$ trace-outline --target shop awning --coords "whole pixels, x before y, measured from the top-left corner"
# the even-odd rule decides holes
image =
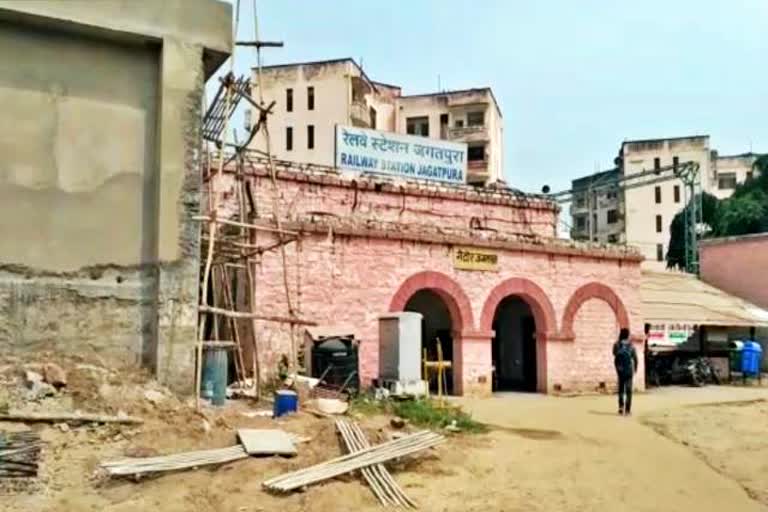
[[[693,275],[676,272],[659,272],[643,271],[641,289],[641,310],[645,323],[656,324],[678,323],[683,324],[752,327],[768,327],[768,311],[705,283]]]

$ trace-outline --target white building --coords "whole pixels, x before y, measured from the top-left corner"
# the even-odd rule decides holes
[[[372,81],[354,60],[344,59],[262,67],[261,81],[253,69],[253,82],[262,88],[266,105],[275,102],[274,115],[269,119],[271,152],[278,159],[330,166],[334,165],[334,131],[336,125],[347,125],[468,143],[468,182],[483,184],[503,180],[503,122],[500,109],[490,88],[484,88],[416,95],[402,95],[401,87]],[[259,133],[250,147],[262,151],[266,149],[265,134]]]
[[[702,189],[722,199],[730,196],[737,185],[747,179],[758,155],[752,154],[719,157],[711,148],[709,135],[659,139],[629,140],[622,143],[617,160],[617,169],[577,179],[572,182],[574,200],[571,209],[573,224],[572,237],[578,239],[588,239],[608,243],[625,243],[639,247],[646,259],[644,267],[663,270],[670,237],[670,225],[674,216],[685,207],[685,189],[681,180],[674,179],[637,187],[624,187],[618,182],[639,173],[691,161],[698,163]]]

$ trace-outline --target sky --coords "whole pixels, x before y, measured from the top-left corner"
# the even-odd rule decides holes
[[[710,134],[712,147],[721,153],[768,152],[768,0],[650,0],[627,2],[604,0],[390,0],[386,2],[335,0],[256,0],[261,40],[283,40],[285,48],[263,50],[263,64],[274,64],[351,57],[358,61],[373,80],[401,85],[405,95],[439,90],[491,86],[502,110],[505,134],[505,178],[510,186],[529,192],[539,192],[545,183],[555,191],[569,188],[571,179],[611,167],[622,140]],[[238,39],[253,39],[253,0],[241,0]],[[244,73],[256,62],[254,49],[237,49],[234,70]]]

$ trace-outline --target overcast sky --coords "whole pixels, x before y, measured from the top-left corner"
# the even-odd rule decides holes
[[[626,2],[603,0],[390,0],[386,2],[334,0],[257,0],[261,40],[284,40],[285,48],[264,50],[264,64],[271,64],[350,57],[358,60],[372,79],[403,86],[404,94],[431,92],[438,88],[451,89],[492,86],[503,113],[505,129],[505,177],[511,186],[535,193],[546,183],[556,190],[568,187],[572,178],[611,166],[623,139],[710,134],[712,146],[722,154],[768,151],[768,0],[649,0]],[[253,39],[253,0],[241,0],[240,38]],[[242,72],[255,63],[255,51],[238,49],[236,67]]]

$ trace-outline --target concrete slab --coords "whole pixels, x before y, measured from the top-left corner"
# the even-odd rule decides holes
[[[237,435],[246,452],[250,455],[277,455],[292,456],[297,454],[296,449],[292,440],[289,434],[281,430],[238,429]]]

